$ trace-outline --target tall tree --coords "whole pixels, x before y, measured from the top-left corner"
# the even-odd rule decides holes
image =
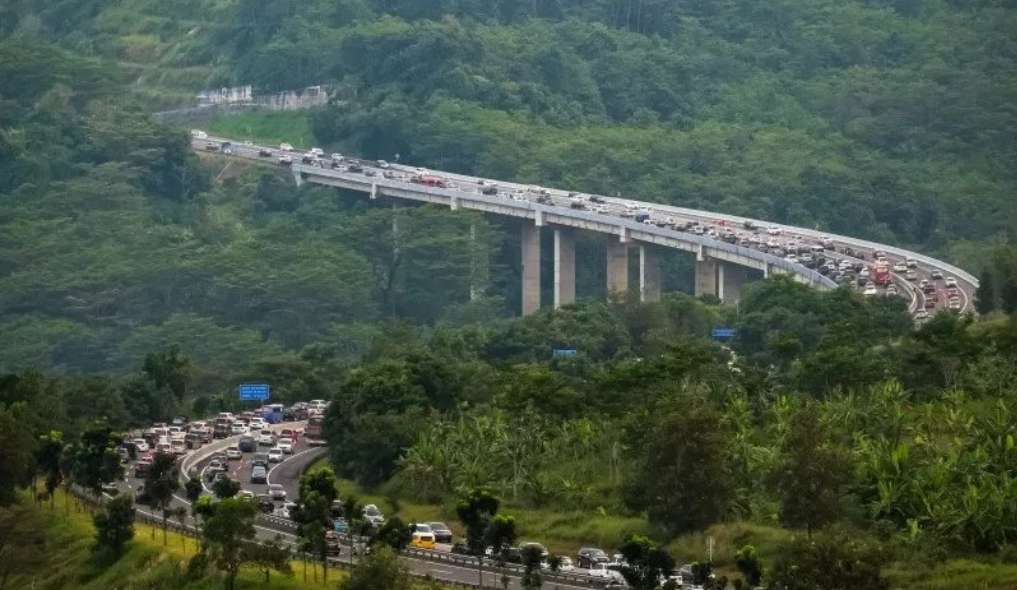
[[[135,510],[132,497],[128,495],[122,495],[107,502],[102,510],[97,513],[93,518],[96,534],[96,550],[107,550],[114,556],[119,556],[123,550],[123,546],[133,538],[134,534],[133,524],[135,519]]]
[[[727,462],[727,439],[720,413],[706,401],[694,396],[684,396],[675,400],[663,402],[652,415],[633,418],[628,435],[633,442],[630,446],[634,470],[625,487],[626,504],[637,510],[646,510],[652,524],[675,534],[701,529],[721,519],[728,509],[733,489]]]
[[[483,538],[485,545],[491,548],[495,558],[502,561],[505,559],[506,553],[515,541],[517,536],[515,519],[511,516],[499,514],[493,517],[488,524],[485,530]]]
[[[59,431],[53,431],[40,437],[36,451],[36,465],[37,473],[43,476],[47,496],[52,504],[55,492],[62,482],[63,477],[60,467],[61,456],[64,448],[63,434]]]
[[[850,480],[850,464],[845,452],[835,446],[824,426],[816,403],[805,403],[792,418],[789,431],[782,446],[783,461],[771,476],[771,483],[781,499],[780,516],[782,523],[789,527],[804,527],[810,537],[814,530],[837,519],[841,510],[841,488]]]
[[[667,551],[644,536],[632,535],[626,537],[619,550],[625,559],[625,564],[620,571],[630,586],[636,590],[655,590],[660,584],[660,580],[664,579],[669,576],[674,566],[674,561]]]
[[[143,501],[154,509],[158,509],[162,516],[162,522],[164,533],[164,546],[167,540],[167,520],[170,515],[169,510],[175,494],[179,488],[179,473],[174,455],[165,453],[156,453],[144,477],[145,485]]]
[[[203,517],[202,529],[203,549],[215,565],[226,574],[226,590],[234,590],[236,577],[247,556],[244,553],[244,547],[255,538],[254,520],[257,513],[257,507],[253,502],[235,498],[227,498],[216,503],[206,502],[202,504],[201,513]]]
[[[359,561],[347,577],[339,585],[340,590],[409,590],[414,587],[414,582],[406,568],[400,561],[396,553],[387,547],[380,547]]]
[[[27,486],[32,482],[33,475],[36,469],[34,459],[35,441],[30,430],[17,409],[0,404],[0,506],[8,506],[16,500],[16,489]]]
[[[471,553],[475,555],[483,555],[485,548],[485,532],[498,510],[500,503],[498,499],[492,495],[490,491],[482,488],[477,488],[469,491],[458,503],[456,507],[456,512],[460,521],[466,526],[466,540]]]
[[[521,552],[521,559],[523,567],[523,571],[520,581],[520,586],[525,590],[539,590],[543,584],[543,578],[541,574],[541,570],[543,557],[542,550],[535,545],[526,545]]]
[[[994,274],[991,269],[984,269],[981,274],[979,280],[979,285],[975,293],[975,307],[978,313],[985,315],[997,309],[998,305],[998,296],[996,290]]]
[[[881,567],[887,558],[879,546],[849,533],[837,532],[820,534],[811,539],[796,539],[780,547],[771,571],[767,578],[767,586],[774,590],[808,590],[825,589],[884,590],[890,586],[882,576]]]
[[[98,497],[103,484],[115,481],[122,476],[123,470],[119,456],[116,451],[118,440],[108,426],[98,424],[89,428],[82,433],[80,442],[71,458],[71,464],[74,482],[85,487]]]

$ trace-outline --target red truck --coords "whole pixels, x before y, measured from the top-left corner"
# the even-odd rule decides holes
[[[891,272],[889,263],[883,261],[879,261],[873,266],[872,273],[873,281],[876,285],[883,286],[888,286],[891,282]]]

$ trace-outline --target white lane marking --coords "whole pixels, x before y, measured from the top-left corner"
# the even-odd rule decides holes
[[[272,474],[277,468],[281,466],[288,461],[295,459],[300,456],[312,451],[319,450],[321,447],[312,447],[293,455],[285,459],[281,462],[272,467],[268,472],[266,480],[267,484],[271,484],[271,478]]]

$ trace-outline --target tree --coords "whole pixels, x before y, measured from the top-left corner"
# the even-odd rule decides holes
[[[500,561],[504,560],[507,551],[515,541],[517,534],[515,521],[514,517],[506,515],[496,515],[490,521],[485,530],[483,538],[485,546],[491,547],[493,555]]]
[[[63,434],[59,431],[52,431],[40,437],[36,451],[35,459],[37,473],[43,476],[47,496],[52,504],[55,491],[61,485],[63,477],[60,466],[61,458],[64,447]]]
[[[521,560],[524,569],[520,581],[521,587],[525,590],[539,590],[543,584],[543,579],[541,573],[541,564],[543,557],[543,553],[541,549],[535,545],[526,545],[521,552]]]
[[[836,590],[849,588],[853,590],[884,590],[889,587],[880,570],[886,559],[886,555],[879,546],[862,539],[856,534],[838,531],[834,533],[822,533],[810,539],[795,539],[780,547],[768,579],[768,587],[774,590]]]
[[[299,492],[300,498],[304,498],[312,491],[318,493],[330,505],[338,496],[338,491],[335,485],[335,472],[331,469],[326,467],[322,467],[310,471],[301,476],[299,484]]]
[[[169,509],[175,494],[179,488],[179,472],[176,465],[176,461],[174,455],[163,453],[156,453],[144,477],[145,485],[143,501],[154,509],[158,509],[162,514],[162,521],[164,532],[164,546],[167,540],[167,522],[169,515]]]
[[[804,527],[809,535],[816,529],[837,519],[840,513],[840,490],[850,479],[850,464],[845,453],[834,446],[822,423],[817,403],[806,403],[792,418],[789,431],[782,446],[782,455],[784,459],[771,476],[771,483],[781,498],[780,515],[782,523],[789,527]]]
[[[762,580],[763,570],[762,563],[754,546],[752,545],[746,545],[739,549],[736,553],[735,559],[737,568],[744,578],[749,587],[754,587],[759,586]]]
[[[627,434],[632,441],[630,455],[635,466],[634,472],[626,484],[625,499],[629,506],[638,510],[646,510],[651,522],[672,534],[701,529],[723,517],[728,508],[732,487],[727,462],[727,439],[719,412],[702,399],[687,396],[665,403],[651,415],[634,418]]]
[[[146,355],[143,365],[143,370],[146,376],[150,379],[157,389],[165,388],[179,401],[185,397],[190,380],[191,364],[189,360],[181,354],[178,346],[174,345],[167,350]]]
[[[398,552],[404,549],[410,542],[412,535],[409,525],[405,523],[398,517],[392,517],[384,523],[373,540],[373,542],[383,544]]]
[[[482,488],[477,488],[469,491],[457,504],[456,510],[459,520],[466,526],[466,538],[467,544],[472,554],[482,556],[485,551],[485,533],[491,520],[497,512],[499,507],[499,500],[487,490]]]
[[[202,525],[203,551],[218,568],[226,574],[226,590],[234,590],[235,580],[241,566],[246,558],[244,551],[246,544],[253,541],[255,535],[254,520],[257,513],[257,507],[253,502],[236,498],[226,498],[217,503],[205,502],[201,511],[204,517]]]
[[[379,547],[360,561],[352,570],[349,576],[343,580],[339,586],[340,590],[411,590],[415,584],[406,568],[400,562],[396,553],[388,547]]]
[[[35,440],[16,407],[10,408],[0,404],[0,506],[8,506],[16,500],[16,489],[30,485],[36,468],[34,453]]]
[[[109,427],[101,424],[93,426],[82,433],[80,443],[75,449],[71,459],[71,468],[73,472],[73,481],[85,487],[98,497],[103,484],[117,480],[122,476],[123,470],[119,456],[116,452],[118,441]]]
[[[618,550],[625,557],[625,564],[620,571],[630,586],[636,590],[654,590],[660,585],[661,581],[669,576],[674,566],[674,561],[664,548],[660,547],[644,536],[636,535],[628,535]]]
[[[273,570],[290,577],[294,572],[290,563],[291,553],[282,543],[281,536],[277,535],[269,542],[252,542],[244,544],[242,560],[263,572],[266,584],[270,581],[270,574]]]
[[[132,539],[134,535],[135,510],[132,497],[128,495],[122,495],[107,502],[102,510],[93,517],[96,533],[96,551],[104,550],[115,556],[121,555],[124,545]]]
[[[979,314],[983,315],[988,314],[997,309],[998,305],[998,298],[994,281],[994,274],[991,269],[985,269],[981,274],[979,280],[979,285],[975,293],[975,307]]]
[[[189,502],[191,502],[192,508],[192,513],[194,512],[196,503],[202,495],[204,491],[204,487],[199,479],[195,477],[195,478],[188,479],[184,486],[185,490],[185,494]]]
[[[297,534],[302,541],[302,548],[317,556],[321,562],[323,570],[323,576],[327,581],[327,568],[328,546],[325,533],[331,528],[330,504],[324,496],[312,489],[302,487],[298,510],[295,516],[299,525]]]
[[[227,477],[216,479],[212,486],[213,493],[219,498],[222,499],[234,498],[241,490],[241,486],[239,482]]]

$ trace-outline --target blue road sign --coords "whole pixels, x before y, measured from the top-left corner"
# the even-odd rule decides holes
[[[270,388],[268,384],[241,384],[239,387],[239,395],[241,401],[264,401],[270,398]]]
[[[736,333],[736,330],[732,328],[714,328],[712,331],[712,337],[716,339],[729,339],[734,337]]]
[[[577,355],[577,349],[553,349],[553,357],[558,358],[573,357]]]

